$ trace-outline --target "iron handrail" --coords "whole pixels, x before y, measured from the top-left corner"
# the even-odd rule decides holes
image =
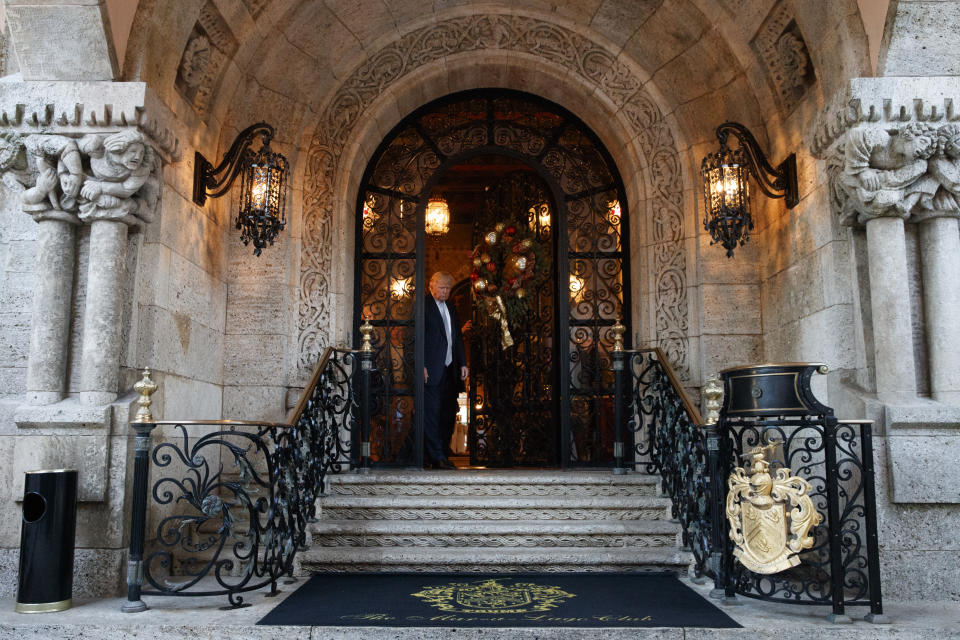
[[[140,595],[185,596],[227,595],[232,607],[245,606],[240,594],[269,586],[272,594],[277,593],[277,580],[293,573],[295,554],[306,545],[308,523],[316,516],[316,500],[324,492],[326,476],[358,462],[361,469],[369,467],[369,445],[357,456],[357,441],[369,439],[369,391],[374,353],[328,347],[323,353],[288,422],[232,420],[154,420],[149,411],[150,396],[157,388],[147,374],[135,387],[141,394],[137,416],[130,426],[136,432],[128,571],[128,598],[122,609],[128,613],[147,609]],[[153,518],[151,549],[146,553],[147,517]],[[157,425],[174,429],[161,432],[169,437],[155,438]],[[148,513],[148,499],[155,508]]]
[[[673,388],[679,395],[684,407],[694,424],[702,427],[704,424],[703,418],[681,383],[669,360],[664,352],[658,347],[647,347],[634,350],[622,350],[626,353],[646,353],[650,352],[654,353],[661,364]]]
[[[319,383],[322,374],[328,363],[334,351],[334,347],[326,347],[322,353],[307,385],[301,394],[297,404],[291,413],[289,419],[290,424],[297,424],[300,420],[312,394]]]

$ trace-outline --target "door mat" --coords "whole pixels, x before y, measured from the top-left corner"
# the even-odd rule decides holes
[[[741,626],[670,573],[640,574],[542,574],[316,574],[258,622],[262,625],[424,627],[680,627],[737,628]]]

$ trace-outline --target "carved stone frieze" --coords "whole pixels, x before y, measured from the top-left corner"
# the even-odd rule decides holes
[[[208,113],[212,96],[216,93],[229,61],[237,51],[239,45],[227,23],[212,0],[208,0],[203,6],[182,54],[175,83],[177,90],[191,105],[202,118]]]
[[[162,186],[162,162],[159,154],[136,129],[127,129],[116,133],[90,134],[80,137],[38,134],[22,135],[0,131],[0,170],[4,184],[20,193],[24,211],[39,220],[52,217],[73,222],[109,219],[134,225],[153,221]]]
[[[765,19],[751,43],[752,48],[767,72],[769,80],[774,90],[774,96],[778,106],[785,113],[791,113],[815,81],[813,64],[801,33],[785,2],[779,2]]]
[[[960,124],[947,124],[935,127],[923,122],[911,122],[899,127],[861,125],[848,130],[834,150],[833,159],[828,164],[833,202],[843,224],[864,224],[874,217],[893,216],[914,222],[934,217],[960,217]]]
[[[332,311],[330,287],[333,258],[333,188],[340,170],[339,158],[364,110],[387,88],[417,68],[456,53],[491,50],[509,51],[533,56],[542,61],[561,66],[587,80],[621,109],[631,124],[651,167],[649,186],[656,296],[656,329],[659,345],[667,352],[682,379],[689,380],[688,347],[688,311],[683,231],[681,166],[673,136],[659,108],[642,87],[643,82],[631,67],[619,61],[614,53],[562,26],[525,16],[511,15],[478,15],[445,20],[414,30],[374,53],[348,76],[324,107],[309,148],[304,195],[303,245],[299,286],[299,370],[307,374],[323,348],[331,343],[329,328]]]
[[[960,78],[950,77],[908,78],[853,78],[823,109],[812,132],[810,147],[813,155],[826,161],[832,205],[844,224],[861,224],[878,216],[897,216],[908,222],[918,222],[933,217],[960,217],[960,112],[954,106],[960,98]]]

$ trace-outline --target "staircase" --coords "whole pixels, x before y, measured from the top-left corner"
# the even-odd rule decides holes
[[[670,500],[658,496],[657,479],[646,475],[613,476],[607,471],[571,472],[549,471],[397,471],[363,475],[345,474],[332,477],[327,497],[320,499],[319,521],[310,526],[311,547],[300,556],[304,572],[384,571],[417,572],[625,572],[673,570],[684,573],[691,557],[678,546],[680,526],[669,520]]]

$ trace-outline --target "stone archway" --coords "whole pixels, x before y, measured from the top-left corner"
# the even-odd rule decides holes
[[[690,380],[686,255],[684,237],[682,164],[671,129],[658,105],[644,87],[640,71],[617,58],[611,51],[564,26],[521,15],[483,15],[447,19],[410,32],[376,52],[350,74],[322,109],[319,123],[311,139],[305,165],[302,244],[298,288],[298,368],[304,375],[324,346],[332,342],[329,330],[333,314],[332,304],[333,254],[337,207],[335,186],[344,179],[342,159],[365,112],[383,95],[423,68],[463,54],[474,54],[481,59],[490,52],[520,55],[533,64],[562,69],[595,92],[593,98],[610,107],[626,125],[625,137],[638,147],[646,166],[647,213],[645,243],[648,248],[649,294],[653,301],[652,322],[657,344],[668,353],[682,379]]]

